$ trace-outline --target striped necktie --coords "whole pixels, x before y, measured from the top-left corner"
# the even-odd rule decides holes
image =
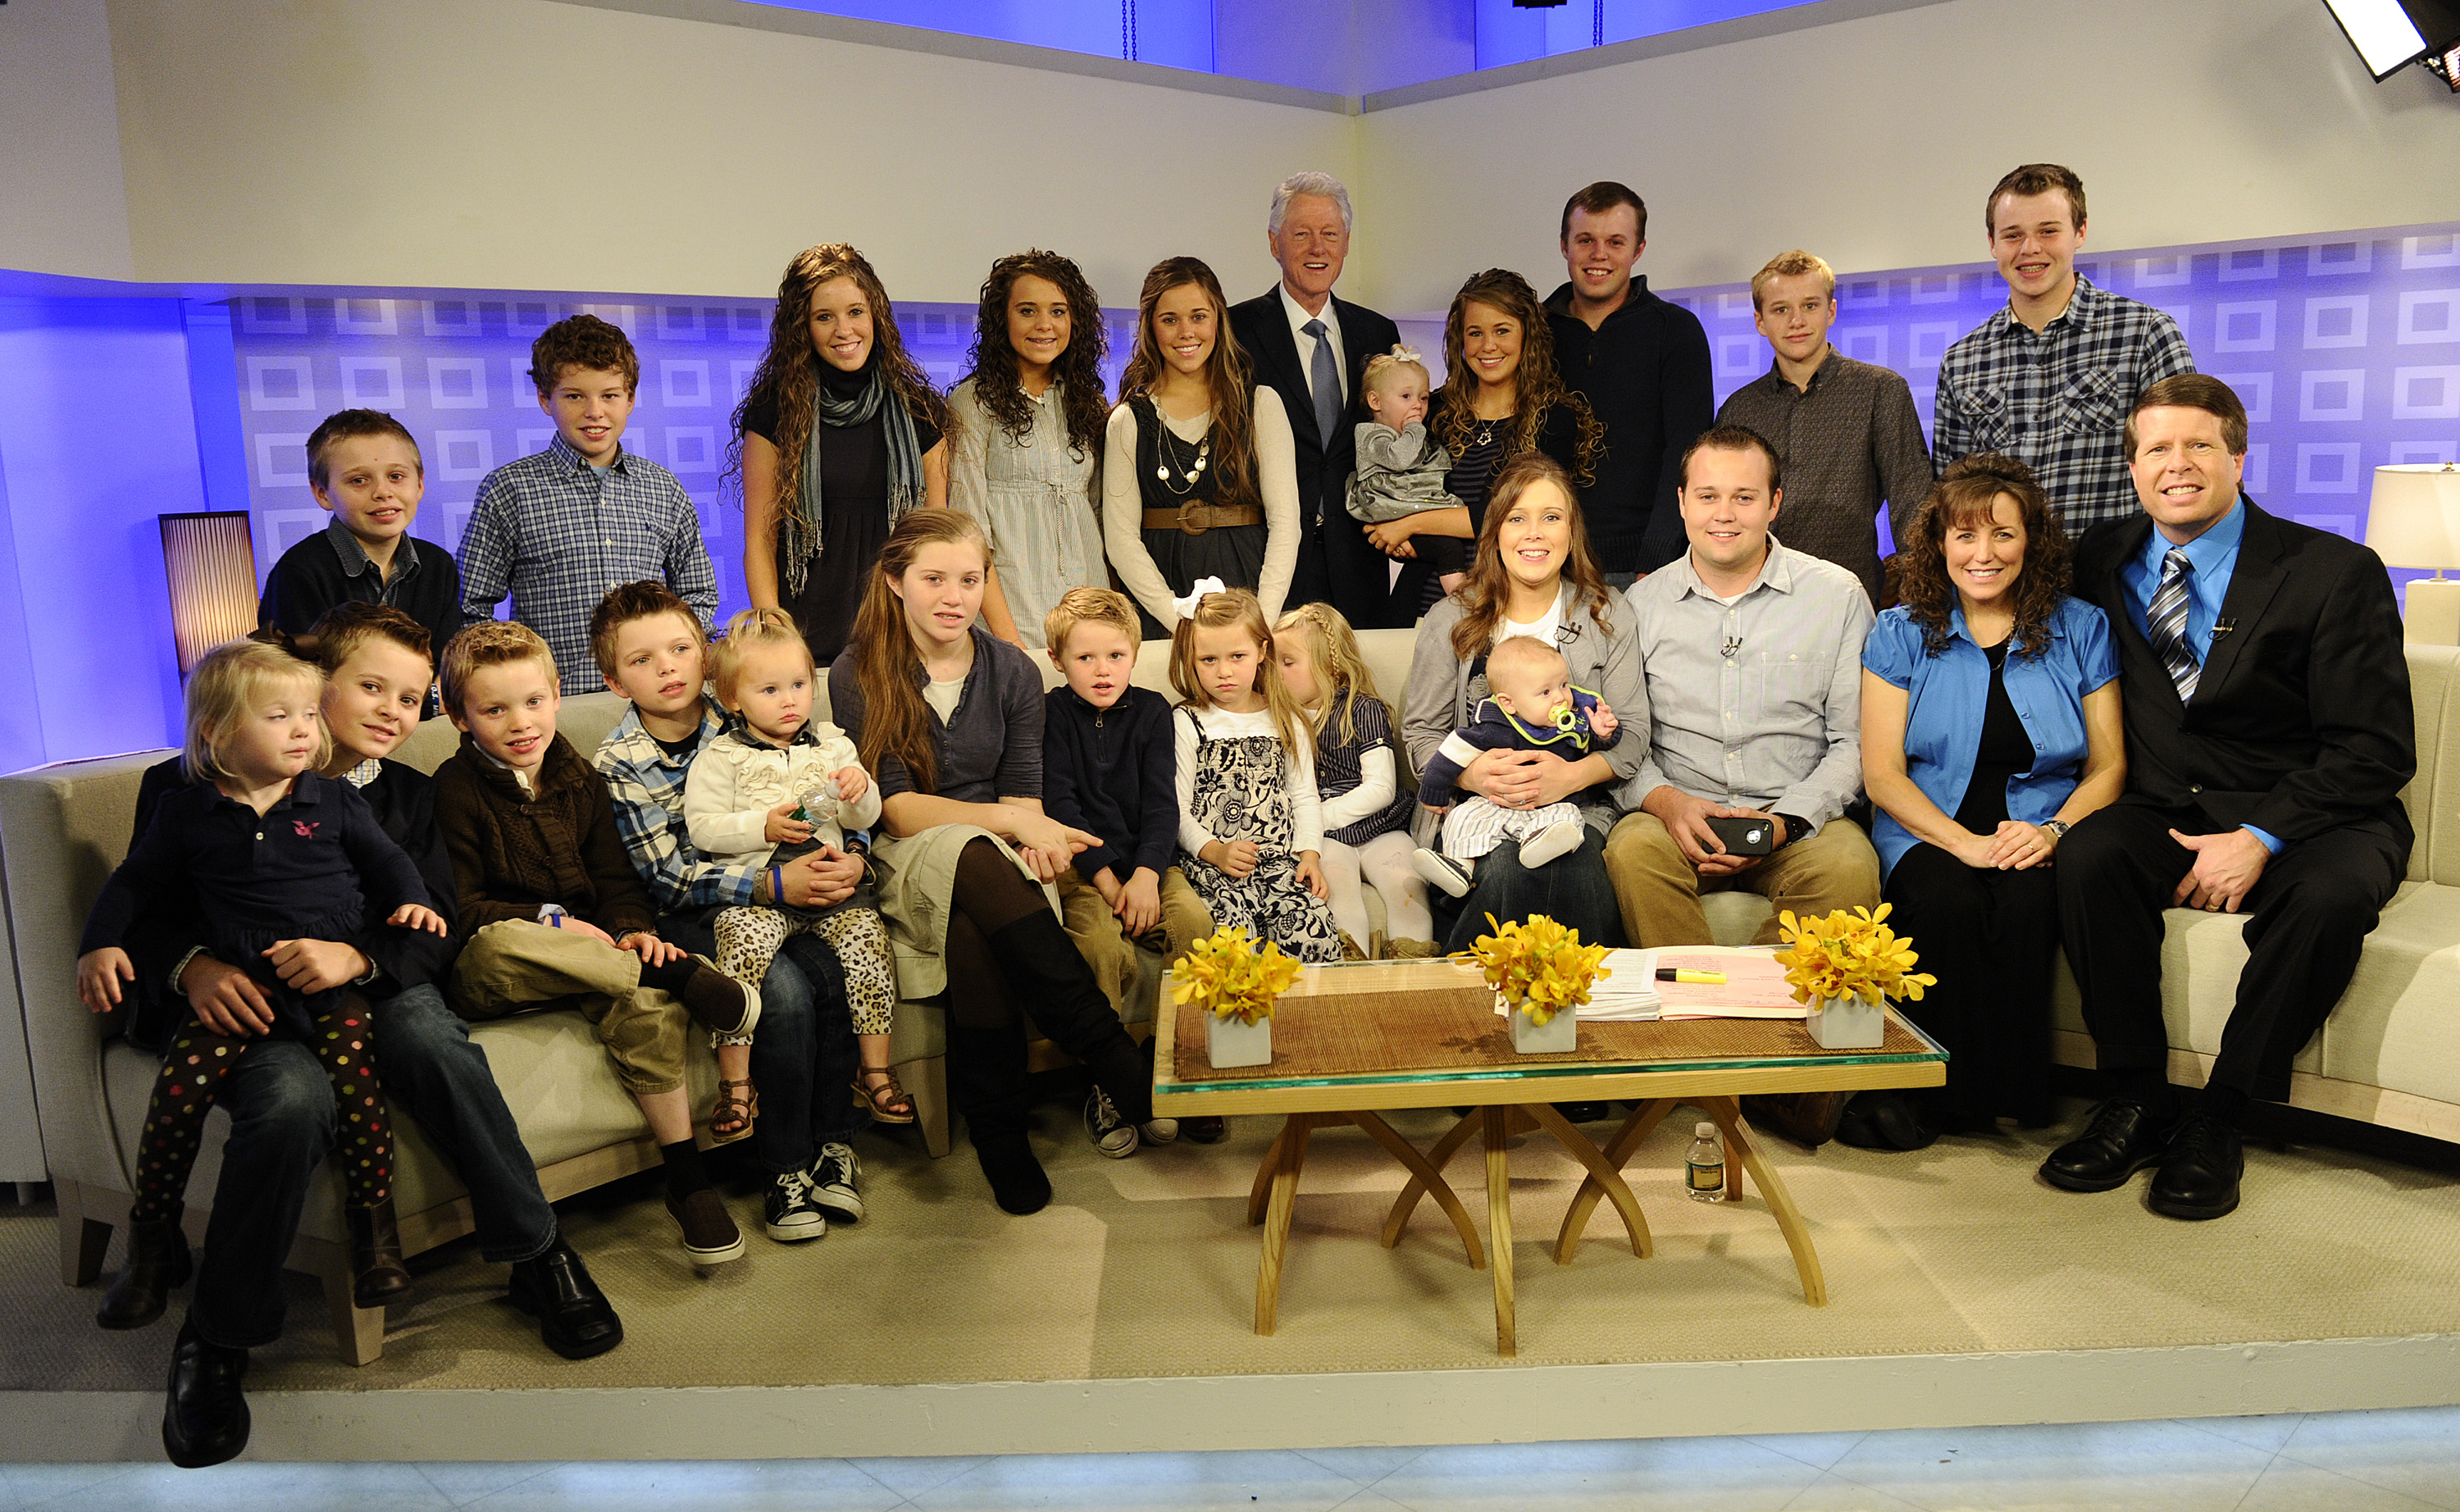
[[[2164,662],[2182,703],[2192,700],[2199,680],[2200,664],[2187,643],[2186,628],[2190,598],[2188,580],[2194,568],[2185,549],[2173,547],[2164,557],[2163,573],[2148,608],[2148,639]]]

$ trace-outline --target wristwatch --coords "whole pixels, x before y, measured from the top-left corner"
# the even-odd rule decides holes
[[[2072,826],[2068,823],[2054,818],[2044,821],[2036,827],[2048,836],[2054,844],[2061,841]]]

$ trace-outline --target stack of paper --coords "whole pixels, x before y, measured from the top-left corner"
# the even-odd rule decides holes
[[[1578,1008],[1578,1017],[1584,1021],[1612,1022],[1649,1021],[1660,1017],[1662,1000],[1655,978],[1658,950],[1623,948],[1607,951],[1602,963],[1605,973],[1592,984],[1589,1002]]]
[[[1659,1016],[1668,1020],[1704,1017],[1800,1018],[1805,1014],[1770,948],[1699,947],[1661,950],[1655,967],[1724,977],[1722,983],[1659,983],[1664,999]]]

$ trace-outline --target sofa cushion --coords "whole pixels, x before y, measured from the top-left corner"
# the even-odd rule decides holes
[[[2412,882],[2400,890],[2366,941],[2354,980],[2323,1029],[2321,1071],[2328,1076],[2460,1105],[2460,887]]]

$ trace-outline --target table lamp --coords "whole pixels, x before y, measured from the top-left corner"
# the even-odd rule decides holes
[[[2390,566],[2436,569],[2434,578],[2414,580],[2407,586],[2405,640],[2411,644],[2460,645],[2460,580],[2446,580],[2442,569],[2460,566],[2460,464],[2388,464],[2375,469],[2365,542]]]

